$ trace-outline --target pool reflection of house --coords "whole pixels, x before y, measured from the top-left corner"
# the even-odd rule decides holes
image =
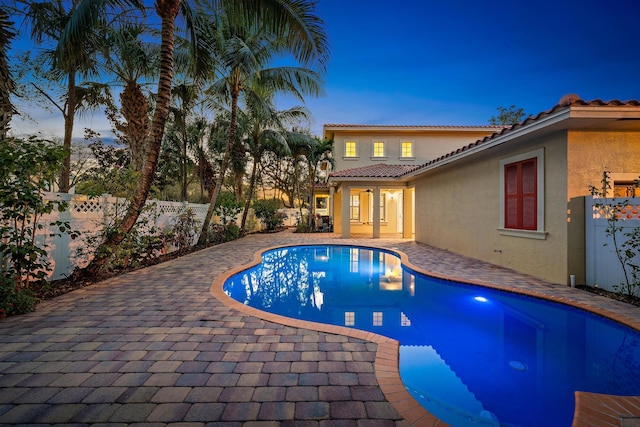
[[[585,284],[584,196],[589,195],[589,185],[599,185],[605,168],[609,171],[615,186],[626,186],[640,175],[640,101],[584,101],[573,95],[568,95],[552,108],[513,126],[419,162],[403,162],[384,151],[391,139],[378,141],[381,127],[355,128],[364,136],[358,139],[335,125],[325,126],[325,137],[334,137],[336,159],[354,158],[352,165],[358,166],[357,159],[364,156],[370,164],[331,172],[328,183],[335,231],[343,237],[365,233],[375,238],[390,232],[463,255],[510,268],[555,283],[568,284],[570,275],[575,275],[577,284]],[[364,141],[371,145],[360,152],[357,147]]]

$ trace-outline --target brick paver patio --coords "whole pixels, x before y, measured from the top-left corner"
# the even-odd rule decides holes
[[[36,312],[0,321],[0,425],[96,425],[265,426],[371,426],[446,425],[408,400],[397,373],[397,346],[394,341],[367,333],[335,327],[316,327],[300,321],[282,321],[276,316],[262,315],[217,296],[216,285],[228,273],[253,260],[255,252],[268,247],[290,244],[319,243],[360,244],[404,251],[413,267],[446,277],[485,283],[569,301],[605,313],[640,329],[640,309],[563,286],[549,284],[514,272],[401,239],[339,239],[331,235],[303,235],[286,232],[275,234],[250,236],[108,280],[40,304]]]

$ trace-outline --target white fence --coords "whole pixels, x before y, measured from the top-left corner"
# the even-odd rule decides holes
[[[40,223],[46,227],[38,232],[37,239],[39,245],[45,244],[52,270],[49,279],[54,280],[68,276],[77,267],[84,267],[88,263],[87,238],[101,231],[117,211],[126,209],[126,201],[109,195],[93,197],[82,195],[55,193],[47,193],[44,198],[51,200],[66,200],[70,206],[66,211],[60,212],[55,211],[41,219]],[[201,224],[207,214],[208,204],[195,204],[152,200],[148,200],[146,209],[141,217],[148,229],[154,226],[163,231],[169,230],[175,223],[178,216],[190,208]],[[67,221],[72,229],[81,233],[79,238],[73,240],[66,234],[58,233],[56,228],[49,228],[48,224],[56,220]],[[78,251],[83,247],[85,254]]]
[[[39,246],[45,246],[52,269],[49,275],[50,281],[66,277],[76,268],[82,268],[88,264],[91,252],[88,247],[87,241],[92,236],[100,232],[118,212],[126,210],[126,199],[105,195],[97,197],[90,197],[85,195],[58,193],[46,193],[45,199],[50,200],[67,201],[69,208],[62,212],[54,212],[42,218],[39,222],[45,228],[37,232],[36,241]],[[144,223],[147,230],[153,227],[166,232],[173,227],[179,215],[190,208],[201,225],[207,213],[208,204],[197,204],[182,202],[159,201],[151,199],[147,201],[147,206],[137,223]],[[47,225],[58,220],[68,222],[72,230],[80,232],[80,238],[72,239],[66,234],[59,234],[58,229]],[[281,209],[287,216],[284,226],[295,226],[299,220],[300,214],[298,209]],[[249,209],[247,224],[253,231],[263,229],[263,224],[253,215],[253,209]],[[221,223],[220,218],[213,216],[212,223]],[[167,248],[168,253],[177,248]],[[241,214],[235,220],[239,223]],[[199,237],[196,233],[194,244]],[[303,215],[307,212],[305,208]]]
[[[598,207],[597,203],[606,203],[602,200],[590,196],[585,198],[585,240],[586,262],[586,285],[591,286],[597,285],[601,288],[613,291],[620,290],[614,288],[625,282],[624,272],[616,254],[612,236],[608,236],[606,230],[608,225],[604,210]],[[620,212],[621,218],[616,223],[616,227],[622,228],[617,234],[618,249],[621,244],[627,240],[625,234],[640,226],[640,197],[631,199],[608,199],[607,204],[621,203],[625,200],[627,201],[625,208]],[[640,263],[640,259],[636,259],[634,263]]]

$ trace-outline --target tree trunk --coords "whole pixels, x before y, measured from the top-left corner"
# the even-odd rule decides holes
[[[183,136],[182,151],[181,155],[182,155],[182,171],[181,202],[187,201],[187,189],[188,185],[187,180],[187,139],[186,124],[186,120],[185,120]]]
[[[123,219],[118,225],[116,232],[107,236],[105,242],[101,245],[103,250],[98,251],[93,259],[85,269],[87,273],[93,275],[97,274],[106,261],[108,254],[121,242],[134,226],[144,206],[154,178],[160,151],[166,121],[169,113],[169,109],[173,74],[173,64],[175,33],[175,19],[180,8],[180,0],[156,0],[156,11],[162,20],[161,41],[161,61],[156,106],[150,131],[146,139],[148,147],[147,156],[144,168],[133,198]]]
[[[239,95],[239,91],[233,91],[231,95],[232,99],[231,108],[231,114],[228,140],[226,145],[222,163],[218,178],[217,178],[215,187],[210,198],[208,210],[204,220],[200,235],[197,244],[202,245],[206,244],[208,237],[208,231],[214,212],[216,203],[222,187],[226,171],[230,162],[232,149],[234,144],[236,128],[238,99]]]
[[[260,155],[258,153],[254,158],[251,177],[246,201],[243,213],[240,227],[242,231],[244,231],[247,217],[249,208],[252,200],[257,172],[257,167],[260,159]]]
[[[122,114],[125,120],[124,124],[118,126],[118,130],[123,132],[131,154],[131,168],[136,172],[141,174],[145,165],[148,149],[147,138],[149,131],[148,101],[141,89],[140,85],[133,81],[126,84],[123,91],[120,96]]]
[[[67,155],[63,160],[63,164],[60,173],[58,188],[60,193],[68,193],[70,188],[71,147],[76,105],[76,96],[75,71],[68,72],[68,92],[67,107],[64,116],[64,127],[63,148],[67,151]]]
[[[315,211],[314,195],[315,187],[315,170],[316,169],[312,168],[310,161],[309,164],[309,226],[313,229],[315,222],[315,217],[314,219]]]

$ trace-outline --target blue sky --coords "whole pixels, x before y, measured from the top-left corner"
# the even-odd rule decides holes
[[[318,13],[326,22],[332,50],[326,86],[327,97],[307,103],[316,119],[315,129],[324,123],[447,125],[465,125],[486,124],[499,106],[518,105],[528,113],[535,114],[553,107],[566,93],[575,93],[584,99],[638,99],[640,95],[640,45],[636,30],[640,4],[633,0],[571,0],[525,2],[514,0],[471,1],[465,0],[421,0],[388,2],[360,0],[319,0]]]
[[[490,117],[497,114],[496,107],[516,105],[532,115],[552,108],[564,94],[574,93],[585,99],[640,99],[640,39],[637,34],[637,20],[640,10],[638,0],[544,0],[524,2],[516,0],[399,0],[385,3],[379,0],[318,0],[317,13],[325,21],[331,47],[331,58],[327,72],[324,97],[306,101],[315,119],[311,130],[319,136],[324,123],[420,125],[486,125]],[[108,128],[103,118],[99,115],[82,120],[98,129]],[[49,113],[42,120],[42,128],[51,129],[47,116],[60,123],[56,113]]]

